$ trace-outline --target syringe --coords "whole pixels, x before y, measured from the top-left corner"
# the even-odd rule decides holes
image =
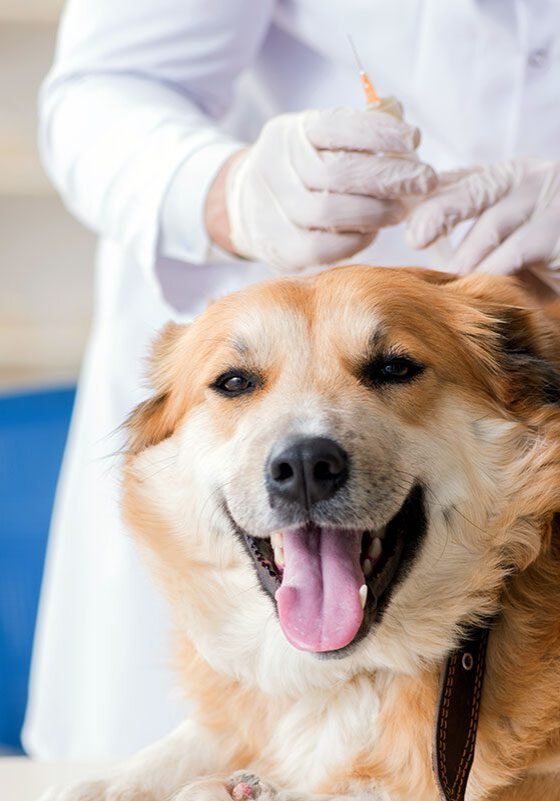
[[[366,108],[387,113],[402,121],[403,117],[403,106],[394,96],[380,97],[363,66],[352,38],[350,34],[346,34],[357,64],[366,99]],[[434,253],[434,259],[444,263],[451,258],[452,250],[448,237],[444,234],[435,242],[424,251]],[[414,196],[402,197],[401,202],[409,209],[413,208],[417,201]],[[384,155],[396,158],[403,158],[416,159],[417,155],[385,152]]]
[[[378,94],[372,82],[363,66],[352,38],[348,33],[347,37],[354,55],[358,67],[359,73],[366,99],[366,105],[368,109],[376,110],[391,114],[400,120],[403,120],[403,109],[401,104],[396,98],[391,96],[382,98]]]

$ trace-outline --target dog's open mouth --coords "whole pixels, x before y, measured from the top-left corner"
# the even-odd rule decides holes
[[[322,526],[312,523],[275,532],[270,539],[255,537],[243,532],[243,538],[254,561],[261,584],[276,602],[280,623],[287,640],[298,649],[319,653],[339,652],[359,641],[380,618],[393,590],[402,578],[424,534],[426,526],[422,488],[415,485],[399,511],[387,525],[378,531]]]

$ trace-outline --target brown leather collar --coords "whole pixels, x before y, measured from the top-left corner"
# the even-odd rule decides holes
[[[489,633],[489,627],[473,628],[457,649],[449,655],[442,670],[435,725],[433,752],[433,766],[442,801],[464,801],[467,784],[474,757],[483,681],[485,672],[486,653]]]

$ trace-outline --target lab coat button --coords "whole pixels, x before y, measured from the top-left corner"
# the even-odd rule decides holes
[[[528,65],[532,68],[536,69],[540,69],[547,65],[548,57],[548,52],[546,48],[538,48],[531,51],[528,56]]]

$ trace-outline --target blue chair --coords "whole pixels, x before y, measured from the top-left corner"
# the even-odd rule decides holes
[[[74,388],[0,396],[0,751],[21,751],[20,733],[25,712],[32,643],[49,525],[55,490],[75,395]]]

